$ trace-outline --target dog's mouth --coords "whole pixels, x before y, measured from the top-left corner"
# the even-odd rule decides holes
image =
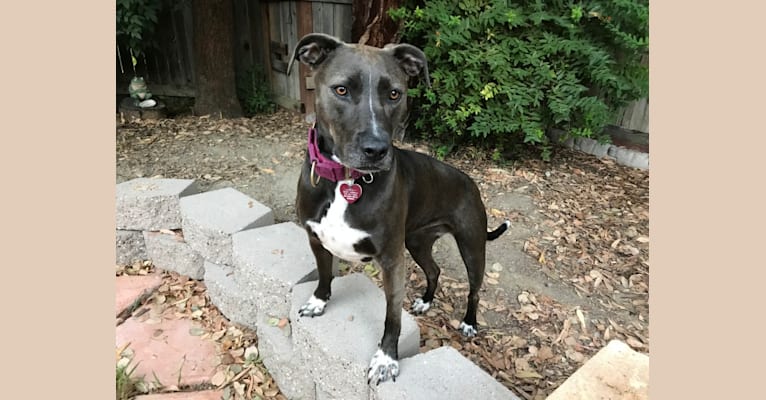
[[[349,162],[340,162],[345,166],[352,169],[367,174],[391,170],[391,168],[393,157],[389,153],[386,156],[373,162],[368,160],[363,157],[352,157]]]

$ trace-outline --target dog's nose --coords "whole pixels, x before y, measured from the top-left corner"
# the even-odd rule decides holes
[[[364,144],[362,149],[364,154],[369,160],[374,162],[383,159],[386,155],[389,149],[389,145],[385,142],[381,141],[372,141]]]

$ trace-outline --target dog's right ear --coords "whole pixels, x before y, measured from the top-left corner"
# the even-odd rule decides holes
[[[344,44],[344,42],[332,36],[319,33],[312,33],[304,36],[297,44],[289,61],[286,73],[290,74],[293,63],[296,59],[307,65],[313,69],[324,61],[329,53],[330,53],[338,47]]]

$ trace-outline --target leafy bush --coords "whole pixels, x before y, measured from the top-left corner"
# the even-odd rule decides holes
[[[116,5],[116,24],[118,41],[125,43],[133,52],[135,56],[144,51],[148,44],[156,26],[158,18],[158,14],[164,2],[156,0],[117,0]]]
[[[402,40],[420,46],[428,57],[433,88],[427,89],[422,83],[412,89],[414,126],[421,132],[427,132],[444,143],[442,152],[466,140],[496,147],[496,157],[504,148],[522,143],[540,146],[543,158],[548,158],[550,149],[546,130],[559,127],[575,137],[600,137],[603,127],[614,119],[616,110],[628,102],[648,94],[648,67],[640,62],[648,52],[648,0],[580,1],[433,0],[425,2],[412,1],[401,8],[388,11],[392,18],[402,22]]]
[[[263,66],[256,65],[237,78],[237,94],[245,115],[250,116],[261,113],[266,113],[273,112],[276,106],[272,99],[269,84]]]

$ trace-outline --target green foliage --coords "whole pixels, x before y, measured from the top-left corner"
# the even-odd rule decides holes
[[[256,65],[237,78],[237,94],[245,116],[252,116],[256,114],[274,112],[276,107],[272,99],[269,85],[266,74],[262,66]]]
[[[118,40],[128,45],[132,49],[135,58],[146,49],[154,32],[158,19],[158,14],[162,6],[163,2],[158,0],[117,0],[116,5],[116,20],[117,36]]]
[[[129,364],[123,365],[118,364],[116,368],[116,400],[127,400],[133,398],[138,392],[137,386],[141,380],[133,376],[135,370],[137,365],[130,366]]]
[[[641,63],[641,57],[648,53],[648,0],[578,1],[433,0],[425,2],[411,2],[403,7],[388,11],[392,18],[402,22],[403,41],[420,46],[429,60],[432,88],[428,90],[422,82],[409,92],[414,104],[415,127],[441,141],[470,141],[501,149],[523,143],[539,147],[544,159],[551,153],[546,130],[557,128],[567,131],[571,136],[600,138],[603,127],[614,118],[615,110],[629,102],[648,94],[648,68]]]

